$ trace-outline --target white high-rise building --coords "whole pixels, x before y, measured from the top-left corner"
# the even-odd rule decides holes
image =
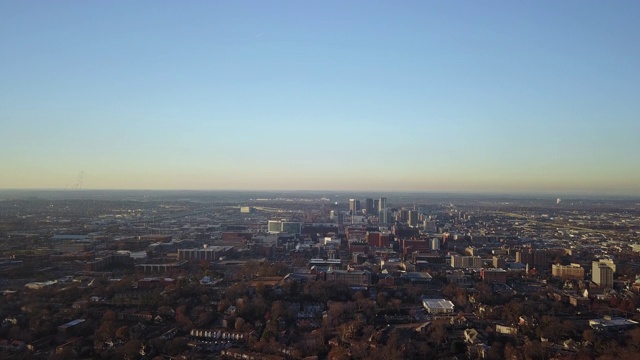
[[[387,202],[387,198],[383,197],[382,196],[379,200],[378,206],[379,218],[379,223],[383,224],[387,224],[389,219],[388,218]]]
[[[349,199],[349,207],[351,215],[351,216],[355,216],[357,212],[357,200],[355,199]]]
[[[610,288],[613,287],[613,275],[615,271],[615,265],[612,260],[601,260],[597,261],[592,261],[592,281],[601,287],[606,287]]]

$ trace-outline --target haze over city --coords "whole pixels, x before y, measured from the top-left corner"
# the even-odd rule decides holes
[[[210,189],[519,192],[611,194],[640,195],[640,141],[640,89],[640,4],[636,1],[437,2],[421,1],[393,2],[180,2],[158,1],[116,2],[0,2],[0,189]]]
[[[0,358],[39,360],[97,359],[162,360],[168,359],[353,360],[432,359],[449,360],[637,360],[640,345],[640,1],[553,0],[353,1],[0,1]]]

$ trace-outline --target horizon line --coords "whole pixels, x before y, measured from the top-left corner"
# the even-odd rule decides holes
[[[372,190],[352,189],[336,189],[332,190],[324,189],[233,189],[221,188],[199,189],[177,188],[161,188],[157,189],[143,188],[95,188],[81,189],[59,188],[0,188],[0,191],[50,191],[67,192],[112,191],[146,191],[151,192],[155,191],[162,192],[205,192],[209,191],[214,192],[265,192],[269,193],[286,192],[305,192],[350,193],[376,193],[429,194],[456,194],[479,195],[521,195],[567,196],[575,196],[579,195],[598,196],[633,197],[640,198],[640,193],[611,193],[588,191],[558,192],[548,191],[528,191],[506,190],[502,191],[488,190],[390,190],[376,189]]]

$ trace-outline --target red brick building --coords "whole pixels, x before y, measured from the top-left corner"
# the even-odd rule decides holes
[[[493,282],[498,283],[506,283],[507,279],[507,271],[503,269],[482,269],[481,272],[482,281],[491,283]]]

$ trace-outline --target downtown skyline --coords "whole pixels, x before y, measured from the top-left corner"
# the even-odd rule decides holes
[[[637,2],[547,1],[516,3],[504,1],[474,2],[326,2],[315,4],[303,2],[122,2],[94,3],[74,2],[0,3],[0,163],[0,188],[70,189],[81,183],[82,189],[174,189],[431,191],[619,194],[640,195],[640,108],[638,104],[640,73],[640,6]]]

